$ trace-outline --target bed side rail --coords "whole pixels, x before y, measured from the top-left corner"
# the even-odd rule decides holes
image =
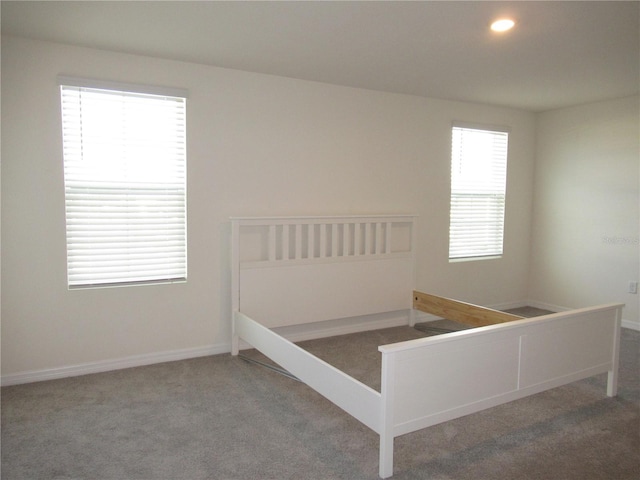
[[[381,394],[313,355],[265,327],[241,312],[234,312],[235,331],[237,335],[309,386],[377,433],[380,433],[380,422]]]
[[[474,327],[486,326],[495,324],[508,322],[522,319],[523,317],[455,300],[417,291],[413,291],[413,308],[434,315],[450,320],[459,322]]]

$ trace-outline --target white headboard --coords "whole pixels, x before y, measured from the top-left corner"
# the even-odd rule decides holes
[[[269,328],[408,309],[411,309],[415,275],[416,215],[368,215],[366,216],[232,218],[232,311],[240,311]]]

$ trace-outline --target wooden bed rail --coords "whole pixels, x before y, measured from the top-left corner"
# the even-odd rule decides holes
[[[450,320],[459,322],[474,327],[486,326],[518,320],[522,319],[523,317],[447,298],[428,294],[414,290],[413,295],[413,308],[420,311],[431,314]]]

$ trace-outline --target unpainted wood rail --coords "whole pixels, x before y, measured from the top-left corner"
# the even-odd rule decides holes
[[[474,327],[479,327],[508,322],[525,318],[520,316],[447,298],[428,294],[414,290],[413,295],[413,308],[434,315],[450,320],[459,322]]]

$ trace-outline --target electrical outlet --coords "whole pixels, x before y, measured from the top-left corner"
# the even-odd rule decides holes
[[[634,281],[629,281],[628,288],[628,293],[635,294],[639,293],[638,292],[638,282]]]

